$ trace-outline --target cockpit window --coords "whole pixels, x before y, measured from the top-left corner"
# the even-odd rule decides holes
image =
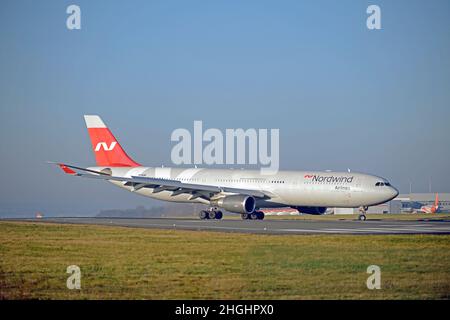
[[[385,186],[390,186],[390,183],[389,182],[385,182]]]
[[[388,182],[378,182],[374,185],[377,186],[390,186],[390,183]]]

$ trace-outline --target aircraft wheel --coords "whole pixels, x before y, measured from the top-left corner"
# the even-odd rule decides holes
[[[249,219],[249,215],[245,213],[242,213],[241,215],[241,219],[244,220],[245,220]]]
[[[199,215],[201,220],[208,219],[209,217],[209,213],[207,211],[203,210],[201,210]]]
[[[209,211],[208,214],[208,218],[211,219],[216,219],[216,211]]]
[[[254,212],[249,215],[251,220],[255,220],[259,219],[259,214],[256,212]]]
[[[223,215],[222,211],[216,211],[215,215],[215,219],[219,219],[218,220],[222,219]]]
[[[263,212],[260,211],[257,213],[258,217],[259,220],[263,220],[265,216]]]
[[[362,215],[359,215],[358,219],[361,221],[366,221],[367,218],[366,217],[364,214],[360,214]]]

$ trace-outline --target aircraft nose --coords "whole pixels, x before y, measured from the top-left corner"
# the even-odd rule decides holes
[[[394,187],[391,186],[390,189],[390,196],[391,200],[398,196],[399,195],[399,191]]]

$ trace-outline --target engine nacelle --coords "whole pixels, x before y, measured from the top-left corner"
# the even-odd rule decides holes
[[[295,209],[299,211],[301,213],[316,215],[320,215],[325,213],[327,209],[326,207],[296,207]]]
[[[252,213],[255,209],[256,201],[253,196],[237,195],[231,195],[212,202],[213,205],[220,207],[230,212],[239,213],[248,213],[246,214]]]

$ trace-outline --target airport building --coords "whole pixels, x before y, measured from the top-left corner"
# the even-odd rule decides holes
[[[427,205],[434,205],[436,193],[412,193],[410,194],[400,194],[397,198],[392,201],[401,201],[402,205],[402,212],[410,212],[418,209],[422,206]],[[439,203],[440,208],[442,212],[450,212],[450,193],[438,193]]]
[[[434,205],[436,193],[412,193],[410,194],[400,194],[393,200],[380,205],[369,207],[367,214],[380,214],[413,213],[419,211],[422,206]],[[286,207],[284,208],[268,208],[263,210],[266,215],[297,215],[300,213],[295,209]],[[450,193],[438,193],[439,200],[440,212],[445,213],[450,213]],[[359,214],[359,208],[328,208],[325,214]]]
[[[369,207],[367,213],[410,213],[417,212],[423,206],[434,205],[436,193],[411,193],[409,194],[400,194],[393,200],[383,204],[376,206]],[[439,204],[441,212],[450,213],[450,193],[438,193],[439,200]],[[358,208],[334,208],[334,214],[358,214],[359,212]]]

